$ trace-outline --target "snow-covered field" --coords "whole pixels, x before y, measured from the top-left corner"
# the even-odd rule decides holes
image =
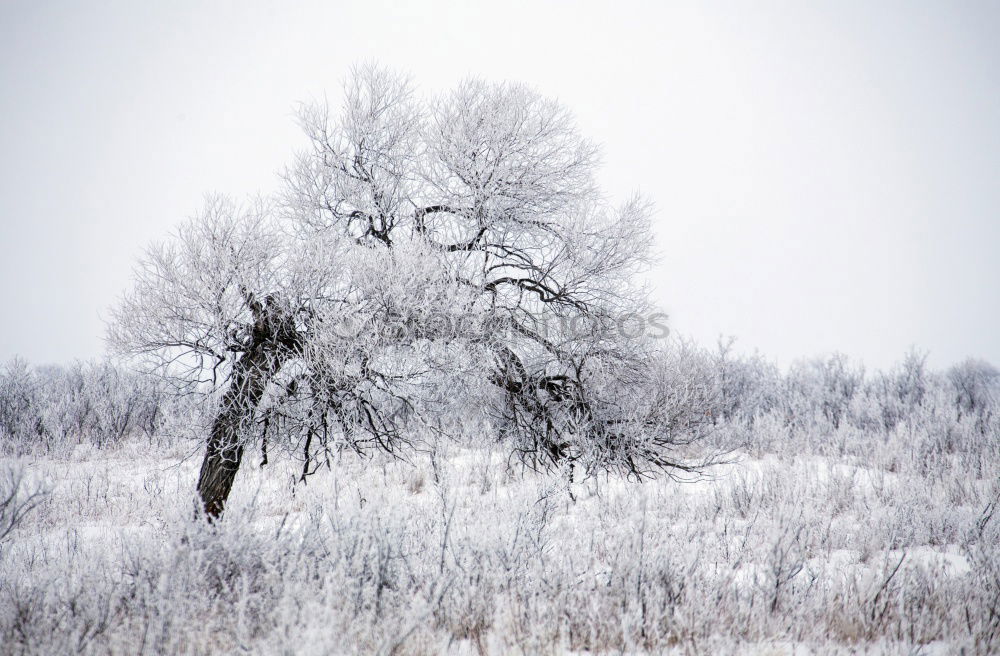
[[[815,438],[836,447],[813,450],[774,429],[762,448],[743,452],[696,484],[662,480],[640,483],[602,476],[568,486],[563,477],[509,467],[503,449],[442,444],[407,461],[344,454],[332,467],[296,484],[299,465],[286,460],[258,468],[256,454],[249,454],[223,521],[211,527],[193,519],[193,489],[200,457],[194,442],[132,438],[111,449],[82,445],[59,456],[9,456],[0,462],[3,472],[24,471],[20,494],[40,486],[49,493],[0,544],[0,654],[146,654],[217,653],[285,654],[730,653],[764,654],[865,653],[914,654],[987,653],[1000,647],[999,519],[990,515],[999,490],[996,434],[932,456],[925,444],[935,436],[899,429],[883,437],[844,428]]]

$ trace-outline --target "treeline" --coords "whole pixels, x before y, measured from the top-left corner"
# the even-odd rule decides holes
[[[892,369],[870,373],[841,354],[797,363],[784,375],[774,366],[757,357],[728,358],[728,349],[720,348],[717,372],[721,393],[721,413],[726,418],[747,421],[779,409],[784,411],[790,421],[798,425],[828,424],[836,429],[847,426],[863,430],[886,433],[927,414],[958,422],[968,422],[978,432],[984,434],[997,427],[1000,393],[1000,371],[985,361],[970,358],[942,373],[928,369],[925,355],[912,351]]]
[[[789,427],[803,429],[853,429],[869,433],[887,434],[901,428],[923,425],[931,420],[954,427],[959,425],[979,435],[1000,435],[1000,372],[985,360],[969,359],[942,372],[929,370],[924,354],[912,350],[892,369],[870,372],[841,354],[798,362],[785,373],[759,357],[730,357],[728,346],[718,350],[714,372],[719,390],[718,416],[730,422],[749,426],[766,416],[778,416]]]
[[[799,362],[783,372],[759,358],[730,358],[722,348],[714,361],[719,397],[716,431],[709,438],[721,446],[738,445],[757,457],[767,454],[783,455],[810,454],[876,467],[880,470],[933,478],[957,467],[974,477],[988,476],[1000,454],[1000,371],[983,360],[969,359],[940,372],[928,368],[925,355],[912,351],[892,369],[869,371],[842,355]]]
[[[171,423],[190,413],[194,407],[192,402],[171,393],[161,380],[135,373],[107,361],[78,362],[65,366],[31,366],[22,359],[16,358],[0,366],[0,453],[56,452],[69,451],[77,444],[89,444],[99,448],[112,447],[131,437],[156,437],[162,435]]]
[[[665,358],[659,402],[665,405],[664,411],[677,418],[680,429],[712,436],[717,447],[744,446],[760,452],[781,451],[781,443],[793,442],[798,450],[827,455],[863,455],[878,444],[872,437],[906,433],[916,447],[937,453],[981,452],[983,439],[1000,443],[1000,371],[986,361],[970,359],[941,372],[928,368],[925,355],[912,351],[892,369],[870,372],[842,355],[801,361],[784,371],[759,356],[736,356],[726,343],[714,351],[680,344]],[[129,437],[161,438],[181,432],[197,434],[209,399],[176,395],[162,380],[135,373],[108,361],[79,362],[66,366],[31,366],[19,358],[0,366],[0,452],[60,452],[85,443],[101,448],[116,446]],[[256,422],[261,425],[269,417],[263,411]],[[266,435],[258,429],[248,440]]]

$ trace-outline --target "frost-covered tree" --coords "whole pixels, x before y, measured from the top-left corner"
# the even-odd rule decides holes
[[[598,149],[578,133],[566,108],[521,85],[466,81],[445,95],[423,100],[405,79],[372,66],[353,71],[339,113],[320,103],[301,107],[300,120],[310,145],[286,171],[284,190],[273,199],[241,205],[216,197],[169,242],[152,248],[137,269],[135,288],[124,297],[111,328],[112,343],[182,384],[209,387],[219,399],[197,488],[208,516],[220,514],[251,434],[301,446],[305,473],[330,446],[395,450],[420,428],[437,431],[474,416],[533,467],[579,463],[585,470],[612,469],[636,476],[687,467],[673,457],[671,447],[688,443],[707,416],[686,406],[673,412],[677,399],[703,399],[704,389],[662,391],[665,362],[656,360],[638,319],[651,311],[635,275],[648,263],[650,204],[637,197],[611,207],[595,183]],[[674,403],[658,403],[666,393]]]

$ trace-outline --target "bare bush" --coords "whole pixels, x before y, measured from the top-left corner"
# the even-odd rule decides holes
[[[25,482],[25,475],[22,467],[11,465],[0,470],[0,553],[4,541],[10,534],[22,524],[27,514],[43,502],[46,496],[46,492],[44,488],[38,485],[30,485]]]

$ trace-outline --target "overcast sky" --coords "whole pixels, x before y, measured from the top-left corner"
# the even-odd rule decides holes
[[[708,344],[724,334],[780,363],[838,350],[876,367],[893,363],[912,345],[930,351],[932,364],[943,366],[970,355],[1000,362],[1000,3],[937,2],[602,3],[242,2],[229,3],[3,2],[0,16],[0,360],[19,354],[33,362],[60,362],[103,354],[104,316],[130,281],[130,269],[143,247],[199,208],[207,190],[239,195],[276,189],[277,173],[303,141],[291,116],[296,101],[338,96],[349,66],[370,58],[411,74],[424,91],[444,90],[465,76],[524,81],[570,106],[585,133],[603,145],[603,183],[613,197],[638,189],[655,200],[661,264],[653,274],[656,293],[675,329]]]

